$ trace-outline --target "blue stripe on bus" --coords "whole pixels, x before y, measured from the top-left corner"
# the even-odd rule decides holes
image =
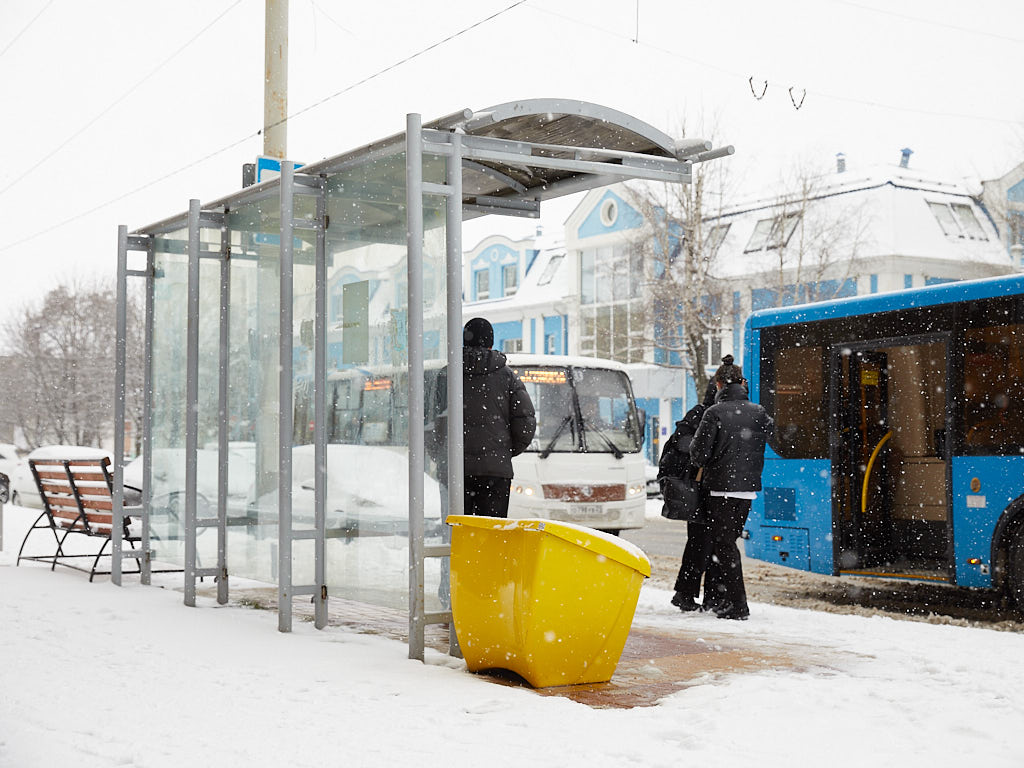
[[[963,281],[901,291],[852,297],[814,304],[759,310],[748,317],[747,328],[760,328],[877,313],[927,306],[931,306],[1024,293],[1024,275],[1013,275],[981,280]]]

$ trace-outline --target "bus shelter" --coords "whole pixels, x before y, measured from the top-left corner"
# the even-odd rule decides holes
[[[185,605],[195,605],[198,580],[215,579],[218,602],[227,603],[232,580],[247,579],[276,587],[280,631],[291,629],[293,599],[313,601],[315,627],[325,627],[330,595],[409,611],[409,657],[423,659],[425,624],[451,621],[438,592],[447,553],[443,516],[462,510],[462,221],[487,214],[539,217],[541,201],[627,179],[688,184],[693,164],[732,153],[702,140],[676,140],[640,120],[599,105],[567,100],[530,100],[456,113],[423,125],[419,115],[408,114],[405,132],[308,166],[282,161],[280,176],[208,203],[190,200],[187,211],[133,231],[119,227],[113,581],[120,584],[122,558],[132,555],[122,544],[127,292],[129,278],[144,283],[145,330],[142,474],[144,584],[151,560],[181,565]],[[424,449],[429,415],[447,407],[449,487],[439,484],[436,461]],[[439,407],[436,372],[447,366],[449,386]]]

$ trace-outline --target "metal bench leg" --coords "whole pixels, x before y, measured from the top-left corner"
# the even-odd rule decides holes
[[[96,573],[96,568],[107,547],[107,545],[111,543],[111,538],[105,538],[100,550],[94,559],[89,578],[90,583],[92,582]]]
[[[73,532],[73,529],[67,529],[63,535],[58,540],[57,550],[55,553],[51,567],[51,571],[55,570],[55,566],[58,562],[58,558],[64,556],[62,548],[63,544],[66,539]]]
[[[16,566],[19,565],[22,558],[24,548],[31,533],[34,530],[46,528],[52,531],[56,539],[57,535],[52,526],[48,524],[44,526],[38,525],[39,521],[46,516],[45,510],[36,520],[28,530],[19,549],[18,556],[16,560]]]

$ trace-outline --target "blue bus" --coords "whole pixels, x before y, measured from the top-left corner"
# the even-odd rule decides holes
[[[759,311],[749,317],[745,332],[745,366],[753,400],[760,402],[776,420],[765,462],[763,493],[755,500],[744,535],[748,557],[821,574],[911,579],[1006,591],[1024,611],[1024,276],[1015,275]]]

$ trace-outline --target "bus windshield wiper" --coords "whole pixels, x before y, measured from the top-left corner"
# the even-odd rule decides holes
[[[583,421],[584,429],[588,428],[592,429],[605,442],[617,459],[621,459],[624,454],[605,433],[585,418]]]
[[[540,459],[546,459],[554,449],[555,444],[567,425],[569,424],[573,417],[573,415],[570,411],[563,419],[549,443],[539,454]]]

